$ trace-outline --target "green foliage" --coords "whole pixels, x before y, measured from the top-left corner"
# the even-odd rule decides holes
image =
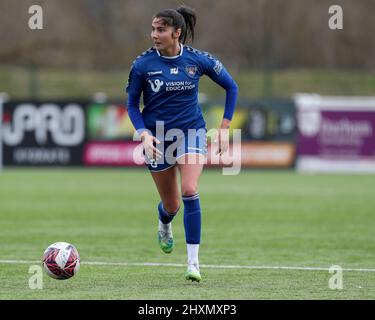
[[[35,75],[33,70],[19,67],[0,66],[0,92],[7,92],[12,99],[28,99],[32,97],[43,99],[78,98],[91,98],[95,92],[105,92],[108,97],[122,101],[125,97],[124,89],[127,82],[128,70],[106,71],[97,71],[82,69],[37,69]],[[275,97],[286,98],[292,98],[295,93],[299,92],[314,93],[326,95],[362,95],[366,96],[375,95],[375,73],[348,70],[344,71],[296,69],[288,69],[286,70],[275,70],[266,77],[265,73],[260,70],[245,70],[238,72],[230,70],[239,87],[239,97],[248,99],[257,98],[271,95]],[[223,89],[207,77],[203,77],[200,84],[200,92],[204,93],[210,98],[224,97],[225,93]]]

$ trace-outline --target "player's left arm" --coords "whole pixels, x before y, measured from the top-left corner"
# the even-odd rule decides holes
[[[206,56],[204,63],[204,74],[208,75],[213,81],[225,89],[226,93],[224,112],[222,121],[218,130],[218,133],[215,140],[218,144],[218,149],[216,153],[217,154],[221,155],[228,150],[229,144],[229,130],[232,118],[234,113],[238,95],[238,86],[226,69],[219,60],[211,56]]]

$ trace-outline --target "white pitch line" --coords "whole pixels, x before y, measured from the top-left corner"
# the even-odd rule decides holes
[[[290,266],[254,266],[232,265],[209,265],[201,264],[200,266],[201,268],[224,269],[248,269],[271,270],[290,270],[313,271],[329,271],[331,268],[321,267],[312,267]],[[142,263],[132,262],[103,262],[89,261],[85,261],[80,264],[87,265],[110,266],[153,266],[176,267],[186,267],[186,264],[170,263],[160,263],[146,262]],[[0,264],[37,264],[41,263],[40,261],[24,260],[0,260]],[[363,272],[375,272],[375,269],[367,268],[343,268],[342,271]]]

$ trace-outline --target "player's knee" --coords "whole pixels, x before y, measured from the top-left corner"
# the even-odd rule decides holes
[[[197,189],[197,185],[193,183],[189,183],[191,184],[182,185],[181,190],[183,196],[189,196],[194,195],[198,193]]]
[[[169,213],[176,213],[178,210],[180,206],[180,204],[179,200],[168,200],[170,201],[163,202],[163,206],[165,210]]]

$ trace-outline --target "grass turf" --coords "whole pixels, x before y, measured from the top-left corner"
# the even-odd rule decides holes
[[[186,260],[182,210],[174,221],[175,251],[170,255],[163,254],[157,244],[157,219],[156,206],[159,199],[151,177],[146,170],[68,170],[46,169],[42,170],[8,169],[0,174],[0,260],[22,260],[39,261],[46,246],[57,241],[72,242],[80,252],[82,263],[79,273],[70,280],[58,281],[43,275],[43,290],[32,290],[28,287],[30,263],[0,263],[0,299],[275,299],[375,299],[375,272],[343,271],[343,290],[329,290],[328,282],[332,274],[325,270],[241,269],[200,268],[203,280],[200,284],[188,282],[184,279],[185,267],[89,265],[84,263],[89,261],[112,262],[185,264]],[[291,171],[243,171],[237,176],[223,176],[219,170],[205,170],[200,181],[202,216],[202,242],[199,262],[204,265],[277,266],[329,267],[336,264],[344,268],[374,268],[375,180],[373,176],[359,175],[299,175]]]

